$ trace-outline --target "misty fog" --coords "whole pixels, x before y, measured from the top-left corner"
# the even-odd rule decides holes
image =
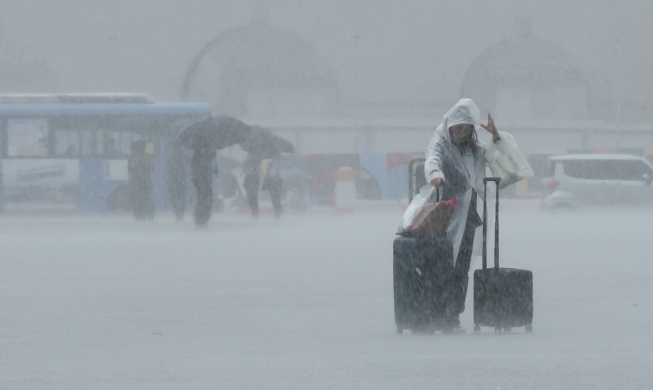
[[[645,389],[652,386],[653,271],[650,221],[653,217],[653,23],[653,1],[576,1],[290,0],[116,0],[110,1],[0,0],[0,348],[0,389],[302,389],[325,388],[378,389]],[[476,335],[471,276],[459,334],[396,333],[392,252],[396,229],[409,203],[409,165],[422,157],[444,114],[462,97],[475,99],[484,123],[492,111],[498,130],[512,134],[535,174],[501,191],[501,267],[531,270],[534,276],[534,331],[497,332],[486,326]],[[180,146],[178,135],[189,125],[212,116],[225,115],[268,130],[293,146],[257,161],[255,190],[262,211],[254,219],[246,181],[251,152],[234,140],[206,167],[211,199],[208,228],[194,222],[199,193],[193,147]],[[132,161],[139,152],[146,162],[148,196],[154,216],[136,220]],[[274,167],[285,182],[280,211],[275,209],[269,182]],[[478,228],[470,274],[481,266]],[[177,218],[173,195],[179,188],[183,218]],[[427,183],[421,165],[413,190]],[[477,138],[489,144],[493,136],[481,129]]]
[[[2,42],[27,56],[47,62],[61,92],[137,91],[147,93],[160,102],[178,100],[182,78],[192,59],[206,43],[232,29],[250,25],[258,13],[264,13],[270,25],[289,30],[306,39],[327,59],[337,75],[340,98],[345,105],[369,107],[373,115],[440,117],[459,97],[462,78],[474,60],[490,46],[530,31],[533,36],[546,40],[568,54],[587,79],[593,94],[614,104],[639,105],[650,112],[652,81],[649,70],[652,62],[650,39],[653,33],[648,18],[653,6],[649,1],[631,1],[626,4],[612,1],[556,1],[552,2],[512,1],[493,3],[472,0],[449,3],[415,0],[404,2],[377,0],[311,2],[299,0],[235,1],[145,1],[83,2],[26,0],[22,1],[3,1]],[[396,112],[385,110],[397,105]],[[611,120],[615,116],[602,111]]]

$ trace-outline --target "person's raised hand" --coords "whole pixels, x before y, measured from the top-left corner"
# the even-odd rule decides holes
[[[488,121],[487,125],[485,125],[481,124],[479,125],[492,134],[495,143],[499,140],[500,140],[500,136],[493,119],[490,113],[488,113]]]
[[[441,187],[444,183],[444,179],[440,177],[435,177],[437,178],[432,179],[430,183],[432,185],[435,187]]]

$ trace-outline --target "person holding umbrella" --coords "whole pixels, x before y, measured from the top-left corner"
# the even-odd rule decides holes
[[[216,155],[216,151],[245,141],[251,133],[251,127],[234,118],[222,116],[207,118],[188,127],[177,137],[178,144],[193,151],[193,156],[191,160],[191,177],[197,193],[194,215],[197,228],[206,228],[211,215],[213,200],[212,177],[214,171],[212,163]]]

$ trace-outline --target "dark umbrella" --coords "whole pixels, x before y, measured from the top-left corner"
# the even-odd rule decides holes
[[[181,132],[177,138],[177,142],[182,146],[189,149],[194,149],[198,147],[207,147],[213,149],[223,149],[236,144],[241,143],[247,140],[252,130],[250,126],[234,118],[225,116],[216,116],[194,123]]]
[[[248,153],[262,159],[278,157],[281,153],[294,153],[294,147],[291,142],[281,137],[274,135],[270,131],[259,126],[253,126],[249,135],[245,141],[240,144],[242,149]]]

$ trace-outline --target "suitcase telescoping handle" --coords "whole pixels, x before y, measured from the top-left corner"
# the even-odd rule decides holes
[[[435,188],[436,193],[435,202],[439,202],[443,200],[442,198],[444,195],[444,188],[445,184],[443,181],[440,186],[434,186]],[[442,187],[442,192],[440,191],[441,189]]]
[[[487,219],[488,215],[487,206],[487,183],[491,181],[496,183],[496,196],[495,227],[494,263],[494,268],[498,270],[499,268],[499,190],[500,178],[497,177],[483,178],[484,188],[484,193],[483,200],[484,204],[483,213],[483,242],[482,265],[482,269],[487,269]]]

